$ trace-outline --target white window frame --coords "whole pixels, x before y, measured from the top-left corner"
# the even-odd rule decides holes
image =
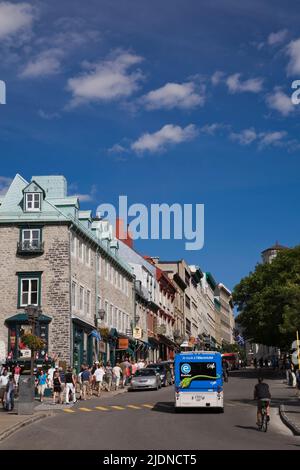
[[[110,304],[110,315],[111,321],[110,326],[113,327],[114,327],[114,308],[113,304]]]
[[[41,193],[35,192],[27,192],[29,193],[25,193],[25,211],[28,212],[40,212],[41,210]],[[37,208],[34,207],[35,201],[36,203],[35,196],[38,196],[38,199],[39,207]],[[28,200],[28,196],[32,196],[32,201],[29,201]],[[32,207],[29,207],[29,202],[32,204]]]
[[[104,306],[105,313],[106,319],[106,323],[107,321],[108,326],[110,326],[110,316],[109,303],[107,299],[105,299]]]
[[[102,308],[102,300],[100,295],[97,295],[97,308],[98,310]]]
[[[91,313],[91,291],[90,289],[86,289],[86,313],[89,317]]]
[[[113,265],[111,265],[110,270],[110,280],[111,284],[114,284],[114,275],[115,267],[114,269]]]
[[[76,309],[77,299],[77,285],[76,281],[72,280],[71,291],[72,308]]]
[[[39,304],[39,294],[40,284],[39,286],[40,279],[37,277],[31,277],[33,278],[27,277],[23,277],[25,278],[21,278],[20,283],[21,281],[20,288],[20,306],[22,307],[30,305],[33,305],[38,306]],[[33,303],[31,299],[32,291],[31,285],[32,281],[37,281],[37,303]],[[28,301],[27,303],[23,303],[23,281],[28,281],[29,283],[28,297]]]
[[[85,246],[82,240],[79,240],[79,260],[82,262],[84,262],[84,254]]]
[[[33,239],[32,235],[33,231],[37,231],[39,234],[38,241],[40,245],[41,239],[41,229],[39,228],[25,228],[23,229],[22,230],[21,238],[22,242],[22,246],[27,240],[29,242],[29,246],[31,247],[33,246],[32,243]],[[24,232],[26,231],[30,232],[30,238],[26,240],[24,240]]]
[[[105,269],[105,278],[108,282],[110,279],[110,264],[108,260],[106,260]]]
[[[90,266],[91,264],[91,251],[90,247],[86,246],[85,253],[85,261],[87,266]]]
[[[80,285],[79,288],[79,311],[83,313],[84,313],[85,299],[85,290],[83,285]],[[81,292],[82,294],[82,299],[81,296]]]
[[[76,253],[77,243],[76,244],[77,239],[74,233],[72,233],[71,236],[71,254],[75,257],[76,257]]]

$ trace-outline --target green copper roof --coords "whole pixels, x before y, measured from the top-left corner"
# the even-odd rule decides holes
[[[1,198],[0,213],[0,223],[21,223],[36,222],[41,223],[54,222],[65,223],[72,226],[86,236],[99,247],[100,251],[110,257],[132,277],[134,277],[131,267],[121,258],[116,250],[111,250],[110,246],[106,242],[99,239],[85,221],[92,217],[92,211],[88,210],[84,211],[78,211],[79,206],[77,196],[67,196],[67,182],[63,176],[36,176],[32,177],[32,182],[36,182],[40,186],[44,192],[45,196],[42,201],[41,211],[37,212],[24,212],[23,190],[30,184],[21,176],[18,173],[13,180],[6,194]]]

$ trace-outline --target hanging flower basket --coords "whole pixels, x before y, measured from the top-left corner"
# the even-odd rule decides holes
[[[28,333],[23,335],[22,335],[21,339],[24,344],[32,351],[37,351],[43,349],[45,345],[45,341],[39,337],[30,333]]]

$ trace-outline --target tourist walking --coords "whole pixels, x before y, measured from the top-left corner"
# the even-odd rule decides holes
[[[103,365],[103,363],[98,363],[93,375],[93,376],[95,380],[95,388],[97,396],[99,397],[103,386],[103,380],[105,373],[105,369]]]
[[[58,371],[55,371],[53,375],[53,404],[56,404],[57,397],[59,405],[61,402],[61,391],[62,393],[61,379]]]
[[[74,375],[73,375],[71,367],[69,367],[65,375],[65,380],[66,386],[65,384],[66,395],[65,400],[66,404],[69,404],[70,396],[70,392],[72,395],[72,400],[74,404],[76,401],[76,393],[75,388],[76,380]]]
[[[108,361],[105,370],[105,384],[107,391],[111,391],[112,379],[113,374],[111,365],[110,361]]]
[[[116,366],[114,366],[112,370],[113,374],[113,378],[115,385],[115,390],[117,391],[119,388],[120,381],[122,372],[122,370],[119,363],[117,363]]]
[[[6,369],[3,369],[2,375],[0,375],[0,398],[3,405],[4,397],[6,392],[6,388],[9,381],[9,377],[8,373]]]
[[[38,378],[38,393],[40,397],[40,402],[43,402],[44,394],[45,390],[47,386],[47,376],[43,370],[42,369]]]
[[[87,399],[87,395],[89,399],[90,397],[90,387],[91,373],[88,367],[89,366],[84,366],[84,369],[81,374],[82,386],[82,399],[85,400]]]

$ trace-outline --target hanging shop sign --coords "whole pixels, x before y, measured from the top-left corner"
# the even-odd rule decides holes
[[[134,339],[141,339],[142,337],[142,328],[138,327],[135,327],[133,330],[133,335]]]
[[[118,344],[118,349],[128,349],[129,345],[129,341],[128,339],[120,338],[119,337]]]

